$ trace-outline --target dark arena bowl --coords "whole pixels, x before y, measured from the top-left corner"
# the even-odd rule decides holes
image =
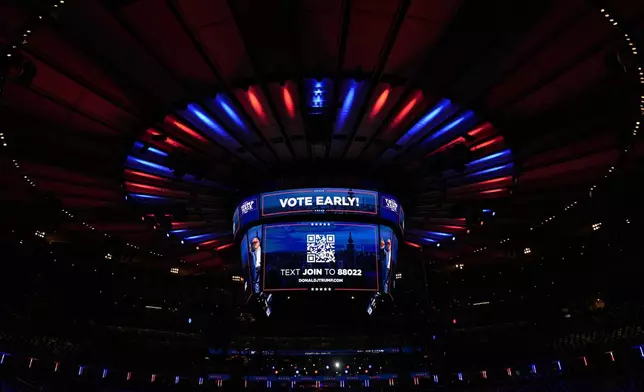
[[[0,0],[0,391],[319,390],[644,391],[644,288],[642,284],[644,173],[644,0]]]

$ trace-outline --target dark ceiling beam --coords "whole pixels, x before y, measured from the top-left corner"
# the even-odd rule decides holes
[[[393,19],[393,22],[389,29],[375,68],[371,77],[365,99],[356,118],[355,123],[348,136],[342,151],[341,155],[342,159],[346,154],[354,140],[355,135],[368,109],[371,97],[381,79],[386,65],[403,23],[406,17],[408,9],[411,5],[411,0],[400,0],[400,2]]]
[[[405,99],[409,97],[415,86],[417,86],[420,78],[423,73],[423,70],[427,69],[432,60],[433,54],[437,51],[436,48],[430,51],[431,55],[427,57],[427,60],[412,80],[412,84],[404,94],[405,100],[403,101],[399,101],[399,104],[407,103]],[[400,159],[400,157],[404,156],[412,149],[418,145],[424,140],[432,134],[427,133],[419,140],[406,149],[400,152],[392,161],[396,161]],[[369,145],[370,145],[372,140],[386,128],[386,122],[383,122],[372,138],[368,141],[363,150]],[[397,138],[385,145],[385,147],[380,154],[381,156],[394,146],[398,140]],[[466,68],[471,69],[477,64],[476,59]],[[394,110],[388,119],[389,122],[397,113]],[[443,123],[449,122],[456,114],[443,121]],[[488,45],[488,48],[495,48],[497,45]],[[442,125],[438,125],[435,127],[439,127]],[[400,104],[397,109],[400,108]],[[444,35],[443,39],[445,39]]]
[[[118,86],[126,90],[128,94],[136,103],[139,108],[147,106],[151,108],[153,113],[143,113],[146,118],[146,122],[153,122],[157,120],[159,116],[165,115],[168,109],[164,107],[157,100],[154,94],[142,85],[135,79],[127,75],[113,64],[109,59],[104,57],[101,52],[94,47],[88,44],[83,38],[63,28],[63,26],[51,23],[49,27],[59,34],[69,42],[73,42],[74,46],[80,50],[84,56],[88,57],[92,62],[98,66],[118,84]],[[151,102],[154,106],[150,107]]]
[[[155,125],[157,120],[158,114],[164,116],[167,112],[167,108],[160,107],[160,104],[156,101],[157,113],[132,113],[120,99],[97,87],[87,80],[64,69],[60,66],[50,61],[32,48],[22,48],[28,53],[44,63],[56,71],[73,80],[93,93],[106,100],[115,106],[124,110],[137,119],[140,123],[142,129],[152,128],[161,129]],[[130,97],[134,96],[137,103],[143,101],[155,101],[154,95],[148,91],[144,92],[145,89],[136,82],[110,63],[107,59],[102,58],[92,49],[83,44],[78,37],[71,37],[69,33],[58,26],[52,24],[50,28],[54,29],[60,34],[79,47],[83,54],[87,56],[105,71],[108,75],[112,76],[117,83],[128,91]],[[134,109],[138,108],[142,105],[138,105]]]
[[[341,6],[340,33],[338,38],[337,53],[337,62],[333,82],[333,95],[330,106],[334,111],[339,107],[338,103],[340,91],[339,87],[342,79],[348,39],[349,31],[351,20],[352,0],[342,0]],[[325,154],[327,158],[329,157],[332,141],[328,140],[326,147]],[[348,138],[346,142],[350,142]]]
[[[258,130],[254,123],[230,89],[227,82],[222,76],[218,67],[206,52],[201,44],[194,34],[192,30],[183,17],[181,12],[178,7],[175,0],[166,0],[166,4],[181,27],[184,32],[190,40],[194,48],[207,66],[217,81],[224,93],[234,106],[237,112],[241,114],[253,131],[268,148],[276,159],[279,159],[277,152],[273,148],[270,141]],[[281,123],[279,125],[286,143],[290,147],[288,140],[282,130]],[[251,154],[255,155],[245,142],[240,144],[245,146]],[[270,99],[267,94],[266,99]]]
[[[465,100],[461,101],[462,104],[471,106],[476,109],[477,114],[497,125],[501,124],[502,129],[504,124],[495,114],[481,107],[480,100],[484,97],[500,82],[506,77],[522,67],[534,56],[558,38],[562,32],[569,28],[572,24],[578,21],[590,11],[589,7],[584,7],[578,12],[571,15],[571,18],[560,23],[540,44],[535,46],[531,51],[527,53],[512,67],[502,73],[498,73],[473,95]],[[488,52],[497,51],[496,58],[505,58],[502,56],[512,52],[521,41],[522,35],[516,34],[507,38],[510,42],[497,42],[499,40],[495,40],[495,44],[488,46]],[[472,62],[468,67],[469,71],[465,73],[466,75],[454,81],[450,87],[449,96],[455,95],[457,88],[480,63],[486,61],[491,56],[478,56],[482,60]],[[428,133],[420,140],[416,143],[397,155],[394,160],[399,161],[401,157],[408,155],[411,150],[418,150],[417,148],[421,142],[432,134]],[[431,56],[428,60],[421,70],[428,68],[431,61]],[[396,143],[394,142],[387,145],[382,153],[384,153]],[[503,41],[504,37],[501,36],[499,41]],[[511,148],[513,144],[511,140],[509,144]],[[414,80],[418,79],[419,75],[417,75]]]
[[[476,96],[470,99],[470,102],[474,102],[484,96],[495,86],[497,81],[502,80],[504,77],[520,68],[532,58],[537,53],[555,40],[564,31],[574,23],[579,20],[591,10],[587,7],[580,9],[581,12],[574,13],[571,18],[563,21],[538,45],[522,58],[514,66],[503,73],[498,73],[494,74],[492,80],[486,82],[487,84],[484,88],[480,90]],[[503,45],[503,53],[507,53],[512,50],[514,46]],[[517,155],[517,146],[508,145]],[[515,156],[515,164],[519,157],[519,163],[521,158],[516,155]],[[401,153],[397,158],[401,157],[405,153]],[[514,41],[515,45],[519,41]],[[457,82],[456,85],[463,82]],[[476,113],[480,113],[478,109]],[[561,104],[566,106],[566,103]],[[466,77],[460,79],[466,79]]]
[[[338,41],[338,59],[335,72],[334,81],[334,86],[338,85],[341,79],[346,55],[346,48],[348,39],[349,29],[351,18],[352,0],[342,0],[341,10],[340,35]],[[339,93],[337,88],[335,88],[333,107],[335,107]]]
[[[129,105],[124,104],[120,99],[94,85],[86,79],[74,74],[60,66],[52,62],[36,51],[31,48],[23,48],[22,50],[62,75],[75,82],[90,92],[105,100],[114,106],[123,110],[134,118],[142,125],[146,123],[146,121],[140,117],[141,113],[134,113]]]
[[[564,74],[572,70],[585,60],[602,51],[611,41],[615,40],[615,36],[611,36],[606,39],[599,42],[573,59],[570,63],[555,70],[545,78],[537,83],[531,86],[525,91],[509,100],[503,103],[502,107],[509,107],[534,93],[551,83]],[[420,146],[424,140],[431,136],[430,132],[421,138],[418,142],[410,146],[395,157],[393,161],[400,161],[400,158],[404,156],[408,157],[413,152],[418,152]],[[512,133],[504,132],[504,136],[506,136],[506,143],[508,134],[511,134],[509,146],[516,145],[517,140],[517,136],[512,137]],[[453,118],[449,118],[436,127],[439,128],[444,123],[448,123]],[[498,119],[493,123],[504,122],[498,116],[492,116]],[[570,102],[562,102],[560,106],[568,105]],[[584,99],[584,93],[578,97]],[[514,152],[518,148],[512,148]]]
[[[455,21],[456,18],[452,18],[448,27],[444,29],[441,35],[439,43],[433,46],[427,53],[422,63],[422,66],[418,68],[407,87],[381,124],[366,142],[357,157],[359,159],[363,152],[366,151],[387,127],[387,126],[403,107],[414,90],[417,88],[416,83],[425,68],[426,69],[431,62],[441,43],[445,41],[449,35],[448,32],[453,29],[456,24]],[[459,9],[459,13],[463,13],[463,8]]]
[[[132,138],[136,135],[132,132],[128,132],[126,133],[122,130],[97,118],[92,115],[85,112],[45,92],[32,89],[29,90],[42,97],[53,102],[62,107],[72,111],[90,120],[115,131],[117,133],[122,135],[128,139]],[[125,157],[127,154],[128,148],[123,148],[119,150],[119,154],[122,158],[121,161],[124,161]],[[229,154],[232,158],[240,159],[224,147],[220,146],[222,151]],[[185,121],[189,123],[187,120],[183,119]],[[66,155],[65,158],[69,158]]]
[[[442,31],[441,36],[437,44],[430,48],[425,57],[421,65],[410,80],[410,83],[390,112],[386,118],[367,141],[358,156],[358,158],[366,151],[387,127],[391,120],[395,117],[411,95],[414,90],[418,88],[418,83],[423,73],[431,64],[436,58],[440,48],[444,45],[453,34],[462,34],[459,30],[458,18],[464,18],[468,10],[466,6],[461,6],[458,11],[458,15],[452,18],[448,26]],[[388,144],[381,154],[385,152],[394,145],[397,140],[392,143]]]
[[[152,49],[148,47],[138,35],[119,14],[117,8],[106,5],[106,7],[111,16],[116,20],[120,27],[124,29],[132,38],[145,52],[148,55],[154,60],[175,83],[181,89],[189,95],[196,95],[196,92],[192,90],[182,82],[179,78],[159,57]],[[213,140],[209,138],[207,139],[220,146],[224,151],[228,152],[228,149]],[[252,154],[252,152],[244,142],[239,144],[243,146]],[[245,114],[245,111],[241,112]]]
[[[301,4],[301,0],[286,0],[289,1],[287,9],[290,10],[289,16],[290,38],[291,49],[295,63],[296,74],[294,78],[295,83],[298,93],[299,102],[302,109],[306,107],[306,103],[304,91],[304,75],[302,63],[302,55],[298,39],[300,36],[297,24],[297,7]],[[305,137],[305,144],[309,158],[312,159],[313,155],[311,148],[306,138],[306,132],[302,132]],[[275,117],[279,114],[275,113]]]
[[[125,137],[132,137],[134,133],[120,129],[115,126],[95,117],[92,115],[81,110],[70,104],[59,99],[44,91],[31,88],[28,88],[28,90],[64,108],[72,111],[96,123],[106,127]]]
[[[266,83],[267,77],[260,64],[261,62],[253,49],[251,37],[249,35],[246,28],[242,23],[241,16],[235,6],[235,1],[227,0],[227,4],[231,12],[236,27],[239,32],[245,50],[248,55],[252,67],[259,76],[259,84],[262,92],[277,124],[281,136],[291,155],[292,160],[295,160],[296,154],[288,136],[284,131],[284,127],[278,115],[277,108],[272,99]],[[273,150],[277,158],[278,156]]]
[[[501,108],[505,108],[517,103],[554,81],[558,78],[576,67],[589,58],[601,52],[608,45],[619,40],[617,37],[617,32],[616,34],[611,35],[604,40],[600,41],[574,58],[569,64],[566,64],[556,69],[545,78],[541,80],[537,83],[531,86],[527,90],[502,104]]]
[[[137,45],[141,47],[146,54],[159,66],[180,89],[187,93],[193,93],[179,78],[159,57],[152,49],[147,46],[139,36],[120,15],[118,5],[117,3],[110,3],[106,1],[102,1],[106,9],[122,29],[127,32],[130,37],[135,41]]]
[[[476,95],[467,100],[466,103],[471,105],[476,108],[481,108],[480,100],[484,97],[501,82],[510,75],[520,69],[529,62],[532,58],[549,45],[555,42],[555,40],[569,28],[587,15],[590,9],[586,7],[571,15],[572,17],[564,20],[555,28],[553,29],[547,37],[543,39],[541,43],[537,45],[530,51],[524,54],[522,58],[511,67],[506,70],[495,75],[495,77],[489,80],[486,86],[478,91]],[[516,46],[509,47],[505,44],[503,54],[511,54]],[[518,45],[520,42],[516,41],[514,45]],[[454,84],[463,83],[461,80]]]
[[[86,171],[88,167],[86,163],[92,161],[91,156],[84,152],[82,146],[72,140],[66,139],[70,142],[65,143],[62,148],[74,154],[42,154],[39,149],[37,156],[40,158],[47,157],[47,162],[56,164],[70,169]],[[119,130],[84,112],[76,109],[48,94],[31,89],[35,93],[57,104],[75,112],[91,120],[118,132]],[[103,160],[92,164],[92,168],[95,169],[94,174],[98,172],[103,173],[110,178],[118,179],[123,177],[123,170],[119,164],[118,171],[112,164],[105,166]],[[88,134],[78,135],[87,143],[92,143],[97,146],[105,145],[106,141],[102,138],[96,135]],[[125,149],[122,141],[117,143],[118,161],[123,162],[129,150],[129,143]],[[229,153],[231,157],[238,158],[233,154],[228,152],[225,148],[221,147],[224,153]],[[60,134],[72,136],[62,128]],[[37,124],[32,121],[31,128],[35,129]],[[30,152],[38,147],[33,146],[26,151]],[[40,126],[42,127],[52,128],[50,124]],[[12,113],[10,113],[4,118],[9,118]],[[48,152],[50,149],[46,149],[42,152]],[[131,134],[124,135],[129,138]],[[24,120],[21,122],[24,127]]]

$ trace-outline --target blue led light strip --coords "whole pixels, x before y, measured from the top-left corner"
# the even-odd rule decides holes
[[[447,99],[443,99],[428,113],[424,116],[408,131],[395,143],[399,145],[403,145],[409,141],[420,132],[434,119],[439,116],[439,114],[451,106],[451,101]]]
[[[226,101],[224,97],[219,93],[216,98],[216,102],[226,113],[229,117],[234,123],[245,131],[247,131],[246,126],[240,117],[237,113]]]
[[[148,168],[154,169],[166,173],[172,173],[173,170],[165,166],[161,165],[151,162],[138,158],[132,156],[128,156],[126,160],[129,165],[133,166],[137,166],[142,165]]]
[[[467,111],[448,124],[428,137],[423,143],[424,144],[428,143],[444,135],[448,132],[452,130],[464,122],[473,118],[474,114],[470,111]]]
[[[346,121],[349,116],[353,103],[358,85],[353,79],[349,83],[349,88],[345,97],[341,108],[338,113],[338,118],[336,123],[335,132],[341,131]]]
[[[503,157],[511,154],[510,148],[487,156],[486,156],[471,162],[466,165],[468,167],[474,166],[494,159],[496,158]]]
[[[146,149],[143,143],[139,141],[135,141],[134,146],[133,148],[138,151],[138,150],[142,150],[144,149],[148,152],[161,156],[166,157],[168,156],[168,153],[150,146],[149,145]]]
[[[216,122],[205,113],[198,105],[194,104],[189,104],[187,110],[198,118],[208,129],[213,132],[218,136],[222,138],[227,140],[231,139],[229,134]]]

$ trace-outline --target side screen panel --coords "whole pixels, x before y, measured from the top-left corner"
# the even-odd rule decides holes
[[[395,275],[395,272],[398,259],[398,241],[397,237],[392,229],[384,225],[380,225],[379,255],[381,276],[380,277],[381,281],[380,286],[382,292],[387,293],[391,291]]]
[[[401,206],[397,199],[385,194],[380,194],[380,215],[382,218],[391,222],[395,225],[400,225],[400,218],[402,211]]]
[[[253,196],[242,201],[238,208],[240,218],[239,218],[241,226],[246,226],[246,225],[256,221],[259,219],[259,211],[258,198],[257,196]]]
[[[245,236],[247,240],[244,244],[242,240],[242,253],[246,252],[247,254],[249,277],[248,281],[251,287],[251,293],[259,294],[262,290],[262,285],[261,274],[263,259],[263,250],[264,242],[262,236],[262,226],[255,226],[250,228]]]

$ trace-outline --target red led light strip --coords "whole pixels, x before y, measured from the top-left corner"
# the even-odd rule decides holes
[[[374,118],[381,111],[385,104],[391,91],[389,87],[388,87],[384,90],[383,90],[377,99],[370,113],[370,118]]]
[[[142,172],[129,169],[125,169],[125,174],[127,174],[131,175],[148,179],[152,179],[167,182],[168,180],[162,177]]]
[[[467,132],[469,136],[473,137],[479,134],[479,133],[491,130],[493,127],[491,123],[487,122],[472,130]]]
[[[293,100],[290,92],[287,86],[282,87],[282,92],[284,104],[286,108],[288,114],[292,119],[295,115],[295,109]]]
[[[481,190],[480,194],[490,194],[502,192],[507,191],[507,188],[496,188],[498,189],[493,189],[482,191]],[[482,221],[481,223],[483,223]]]
[[[495,144],[503,141],[503,136],[499,136],[494,138],[474,146],[469,150],[474,151],[475,151]]]
[[[417,92],[414,96],[403,108],[396,116],[390,124],[389,129],[394,128],[399,125],[410,112],[419,101],[422,100],[422,92]]]
[[[165,121],[164,119],[165,122],[170,124],[179,129],[190,136],[203,142],[207,142],[207,139],[206,139],[197,132],[170,116],[166,116]]]
[[[266,118],[266,115],[264,111],[263,107],[257,96],[254,92],[252,86],[248,91],[248,98],[251,105],[256,114],[263,120],[267,119]]]

